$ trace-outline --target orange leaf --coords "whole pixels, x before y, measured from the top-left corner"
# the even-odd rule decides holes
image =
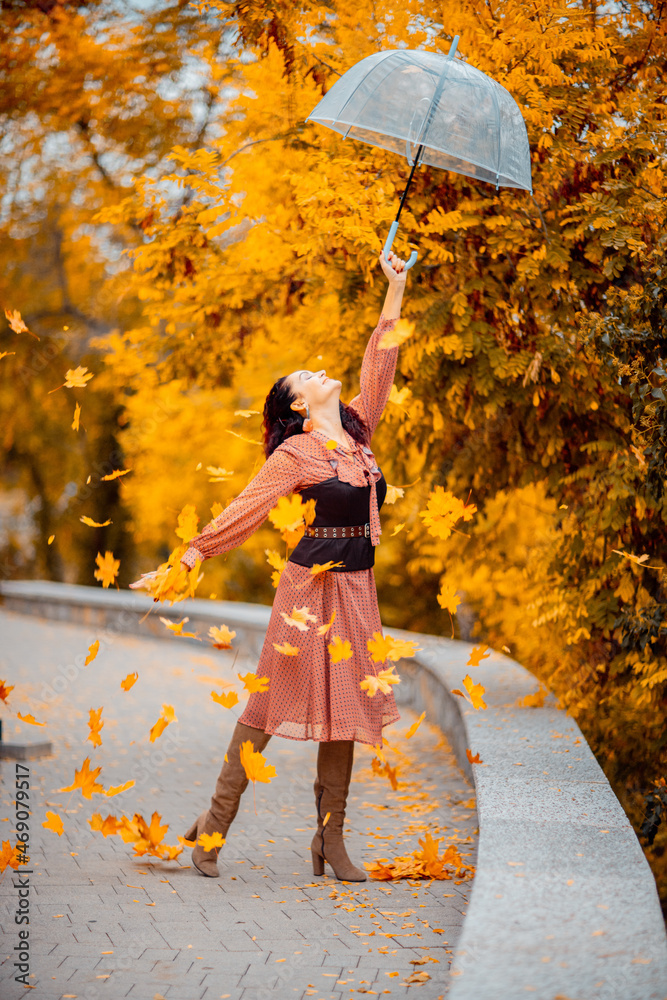
[[[92,709],[89,710],[89,724],[90,732],[87,739],[93,743],[93,746],[97,747],[102,744],[102,740],[99,734],[104,723],[101,719],[102,707],[96,710]]]
[[[169,630],[175,635],[183,637],[188,637],[199,638],[196,633],[188,632],[183,632],[183,626],[189,621],[189,617],[183,618],[181,622],[177,623],[173,622],[170,620],[160,616],[160,620],[166,627]]]
[[[80,419],[81,407],[78,401],[75,405],[75,409],[73,417],[73,421],[71,425],[71,428],[76,431],[79,431],[79,423]]]
[[[84,667],[90,664],[96,657],[99,651],[100,644],[99,640],[95,640],[88,648],[88,655],[84,663]]]
[[[123,784],[118,786],[111,786],[105,793],[106,797],[111,797],[121,793],[135,785],[135,779],[130,779]]]
[[[103,558],[99,551],[96,557],[96,561],[98,568],[94,573],[94,578],[102,582],[104,588],[107,588],[110,584],[114,583],[120,567],[120,560],[114,559],[112,552],[107,550]]]
[[[419,727],[421,723],[425,717],[425,712],[422,712],[419,718],[411,725],[406,734],[405,738],[408,739],[412,737]]]
[[[228,709],[231,708],[238,703],[238,696],[236,692],[232,691],[227,693],[217,694],[213,691],[211,691],[211,698],[217,703]]]
[[[485,688],[480,684],[475,684],[467,674],[464,679],[463,683],[470,696],[470,702],[476,710],[483,709],[487,707],[483,699],[483,695],[485,692]]]
[[[208,636],[213,640],[214,647],[218,649],[225,649],[232,648],[232,640],[236,635],[236,631],[232,631],[224,624],[219,627],[213,626],[209,628]]]
[[[317,629],[318,635],[322,636],[326,635],[329,630],[333,624],[335,620],[336,615],[336,611],[333,609],[331,617],[328,623],[318,626]]]
[[[178,515],[178,525],[175,532],[177,536],[187,543],[198,533],[198,523],[199,519],[196,513],[195,505],[187,504]]]
[[[0,852],[0,873],[4,872],[7,867],[17,870],[22,860],[22,854],[19,850],[18,843],[13,849],[9,840],[2,842],[2,849]]]
[[[393,666],[380,671],[377,675],[366,675],[363,681],[360,682],[360,688],[367,691],[369,697],[374,696],[379,689],[382,693],[389,694],[391,690],[391,685],[396,684],[400,682],[400,677],[393,672]]]
[[[427,504],[427,509],[419,512],[429,533],[434,536],[443,540],[448,538],[451,534],[457,521],[461,519],[465,521],[470,521],[478,508],[473,504],[466,505],[450,492],[445,491],[442,486],[436,486],[434,491],[430,494]]]
[[[116,834],[122,824],[113,815],[109,815],[103,820],[100,813],[95,813],[88,821],[93,832],[101,832],[105,838],[110,835]]]
[[[542,707],[546,697],[549,692],[547,688],[540,685],[537,692],[527,695],[522,698],[516,700],[516,705],[522,707]]]
[[[17,711],[17,716],[20,720],[25,722],[31,724],[39,726],[45,726],[47,723],[37,722],[32,714],[23,714]]]
[[[75,771],[75,779],[72,785],[58,789],[62,792],[67,791],[72,791],[79,788],[85,798],[91,798],[92,794],[104,794],[104,787],[95,780],[99,775],[101,771],[101,766],[90,771],[90,758],[86,757],[80,770]]]
[[[138,678],[138,673],[136,671],[132,673],[127,675],[120,683],[121,688],[125,691],[129,691],[136,682]]]
[[[471,652],[470,657],[466,665],[474,667],[479,666],[481,661],[489,656],[489,647],[482,644],[479,646],[474,646]]]
[[[249,740],[242,743],[240,749],[240,755],[241,763],[248,779],[253,782],[260,781],[260,782],[269,783],[271,779],[276,776],[275,765],[266,765],[264,756],[259,752],[255,752],[252,741]]]
[[[289,642],[285,641],[283,644],[273,643],[273,647],[275,648],[277,652],[290,656],[294,656],[298,655],[300,651],[299,647],[293,646]]]
[[[225,839],[219,831],[216,831],[211,834],[202,833],[199,837],[197,843],[201,845],[207,853],[217,847],[220,848],[225,843]]]
[[[331,560],[323,564],[319,564],[315,563],[310,569],[310,573],[314,576],[320,573],[328,571],[336,567],[340,566],[344,566],[344,562],[333,562]]]
[[[344,640],[339,636],[332,636],[332,642],[328,644],[327,648],[331,658],[331,663],[334,664],[351,659],[353,655],[353,651],[350,641],[346,639]]]
[[[258,692],[264,692],[268,690],[269,682],[269,677],[258,677],[254,674],[249,672],[244,675],[237,674],[237,675],[244,685],[245,689],[251,693]]]
[[[7,685],[5,681],[0,681],[0,700],[4,702],[7,706],[7,698],[12,690],[14,689],[15,685]]]
[[[174,707],[163,703],[161,715],[151,729],[149,734],[150,742],[154,742],[171,722],[178,721],[174,713]]]
[[[63,386],[70,388],[80,388],[85,387],[88,381],[94,377],[93,373],[89,373],[87,367],[79,366],[75,369],[68,369],[66,373],[66,381]]]
[[[114,523],[110,520],[100,523],[96,522],[91,518],[85,515],[78,518],[81,522],[88,526],[95,527],[104,527]]]
[[[293,607],[291,615],[289,615],[285,612],[280,612],[281,616],[287,624],[305,632],[309,630],[309,626],[306,622],[313,621],[317,621],[317,616],[311,614],[308,607],[297,608]]]
[[[63,821],[59,815],[51,811],[47,810],[46,815],[47,819],[41,824],[44,828],[57,833],[59,837],[64,831]]]
[[[480,757],[479,753],[475,754],[474,756],[469,748],[466,748],[466,754],[467,758],[470,763],[483,763]]]
[[[124,470],[114,470],[109,474],[101,477],[101,481],[110,481],[114,480],[131,472],[131,469],[126,469]]]

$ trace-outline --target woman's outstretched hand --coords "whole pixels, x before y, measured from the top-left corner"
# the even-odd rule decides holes
[[[150,580],[154,579],[156,575],[156,571],[151,571],[151,572],[142,574],[139,580],[129,584],[130,589],[148,590],[149,588],[148,584]]]
[[[379,261],[383,271],[390,284],[395,285],[405,285],[407,277],[407,272],[405,269],[405,261],[399,258],[393,251],[389,251],[388,257],[386,259],[383,251],[380,252]]]

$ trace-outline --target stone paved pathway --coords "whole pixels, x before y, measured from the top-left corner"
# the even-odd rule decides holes
[[[255,666],[238,658],[232,671],[232,654],[188,641],[117,636],[103,642],[98,657],[86,668],[78,658],[101,633],[87,627],[18,615],[0,609],[0,679],[16,686],[9,699],[10,707],[49,723],[44,729],[25,724],[0,705],[5,741],[52,739],[54,756],[29,762],[31,788],[30,983],[38,1000],[120,1000],[201,1000],[263,1000],[269,998],[337,1000],[361,995],[434,999],[446,996],[450,958],[456,946],[472,883],[465,881],[339,883],[332,876],[313,878],[308,848],[315,825],[313,784],[316,750],[314,743],[273,738],[264,752],[278,776],[264,785],[249,786],[220,858],[220,881],[200,877],[190,865],[189,850],[173,862],[136,858],[120,837],[91,832],[87,820],[94,812],[150,816],[156,810],[170,827],[164,842],[173,844],[208,803],[233,726],[244,704],[226,711],[208,696]],[[416,717],[403,709],[401,721],[384,735],[407,756],[400,758],[398,789],[371,772],[372,751],[357,745],[346,823],[349,853],[358,864],[412,852],[426,829],[459,847],[467,862],[475,863],[477,818],[472,790],[440,732],[424,722],[409,742],[401,737]],[[9,868],[0,881],[0,994],[4,1000],[26,995],[14,978],[17,892]],[[113,798],[59,792],[88,755],[106,789],[134,777],[136,786]],[[0,839],[15,842],[14,761],[0,761]],[[165,703],[175,706],[177,718],[152,745],[147,735]],[[103,708],[102,747],[87,742],[89,708]],[[62,837],[41,827],[47,808],[59,814],[66,824]],[[135,669],[140,677],[128,693],[120,690],[120,681]]]

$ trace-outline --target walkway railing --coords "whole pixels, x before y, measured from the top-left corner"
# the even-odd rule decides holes
[[[518,701],[538,688],[535,679],[517,662],[495,651],[476,668],[467,667],[471,644],[391,628],[391,635],[417,640],[422,650],[396,665],[403,681],[393,689],[398,703],[422,712],[447,735],[463,771],[475,782],[479,823],[478,863],[470,903],[451,970],[450,1000],[515,1000],[526,995],[541,1000],[664,1000],[667,995],[667,939],[655,882],[633,828],[576,723],[548,696],[541,707],[519,707]],[[5,607],[18,613],[95,625],[102,643],[121,633],[153,634],[171,639],[154,612],[140,620],[154,603],[142,594],[36,581],[15,581],[0,584]],[[193,626],[227,625],[237,633],[235,642],[251,655],[259,655],[271,610],[266,606],[236,602],[193,600],[171,607],[159,606],[159,615],[179,620],[187,613]],[[486,709],[477,711],[451,691],[461,687],[466,673],[484,685]],[[470,763],[467,750],[481,762]]]

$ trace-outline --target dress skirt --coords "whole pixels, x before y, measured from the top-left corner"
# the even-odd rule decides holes
[[[324,571],[312,576],[309,567],[288,561],[278,583],[267,632],[256,671],[257,676],[269,678],[268,691],[251,693],[239,722],[271,734],[292,739],[321,741],[352,740],[375,746],[381,745],[383,727],[400,719],[393,692],[385,694],[378,690],[371,698],[359,685],[366,675],[374,675],[391,664],[373,662],[367,648],[367,640],[382,632],[373,567],[351,572]],[[352,657],[334,662],[328,647],[337,636],[350,644]],[[283,615],[292,618],[295,609],[306,609],[316,620],[306,619],[307,631],[287,622]],[[277,651],[274,645],[285,646],[299,649],[296,655]],[[320,634],[319,628],[330,622],[335,611],[335,619],[325,635]]]

